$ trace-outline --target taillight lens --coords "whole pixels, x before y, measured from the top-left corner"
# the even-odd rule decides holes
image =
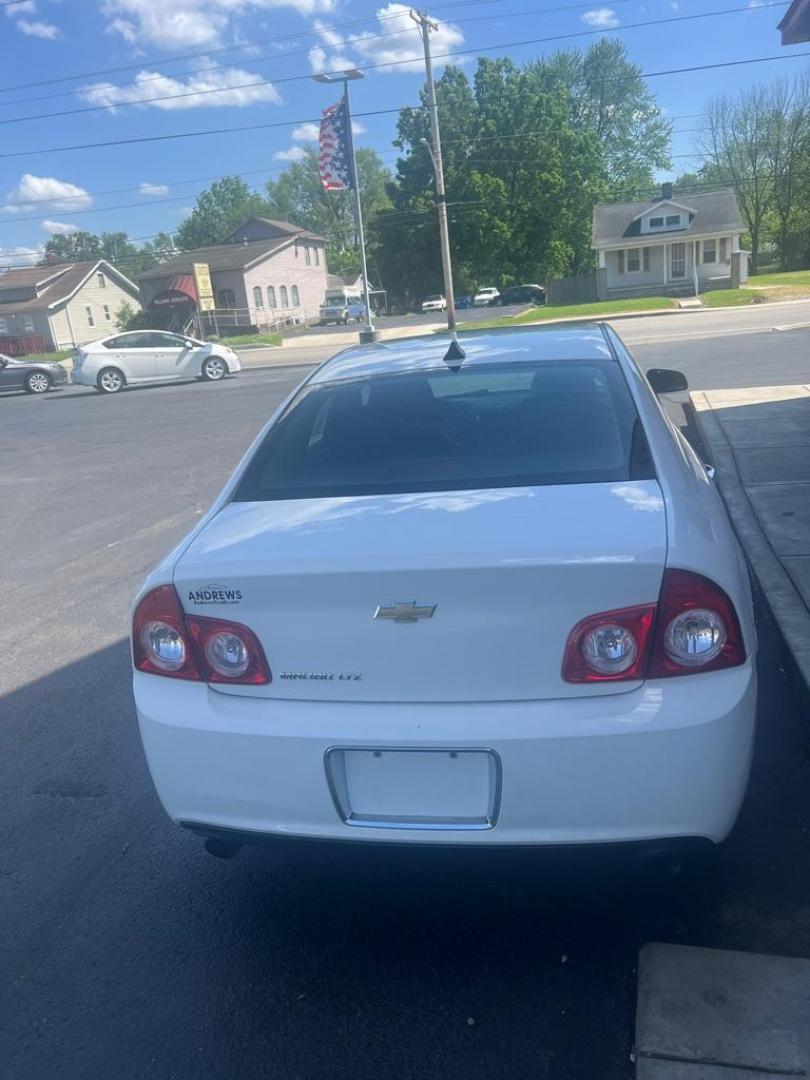
[[[654,621],[656,605],[650,604],[597,614],[580,621],[569,636],[563,666],[563,678],[568,682],[584,683],[640,679],[644,677],[648,642]]]
[[[583,619],[569,635],[563,663],[563,677],[567,682],[588,683],[668,677],[732,667],[744,663],[746,656],[739,620],[730,598],[718,585],[703,576],[687,571],[671,569],[665,571],[658,603],[602,613]]]
[[[215,683],[263,685],[271,682],[271,674],[261,645],[253,632],[245,626],[233,622],[195,616],[186,616],[186,622],[197,652],[202,662],[205,681]]]
[[[152,590],[141,600],[136,609],[133,620],[132,641],[134,665],[139,671],[189,680],[200,680],[201,676],[194,655],[192,644],[185,625],[183,612],[174,586],[164,585]]]
[[[139,670],[151,674],[214,683],[262,685],[271,682],[272,677],[261,645],[253,632],[243,625],[222,620],[185,615],[173,586],[165,585],[154,589],[141,600],[135,611],[132,635],[134,665]]]
[[[730,598],[717,584],[699,574],[677,569],[665,571],[656,624],[656,634],[648,671],[649,677],[674,676],[741,665],[746,657],[739,620]]]

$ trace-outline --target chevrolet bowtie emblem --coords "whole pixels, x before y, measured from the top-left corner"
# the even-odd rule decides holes
[[[415,601],[379,605],[374,614],[374,619],[385,619],[400,623],[412,623],[422,619],[432,618],[437,605],[420,605]]]

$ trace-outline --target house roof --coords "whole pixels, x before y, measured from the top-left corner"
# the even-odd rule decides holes
[[[206,263],[212,272],[227,270],[243,270],[264,259],[290,244],[296,237],[320,239],[311,234],[300,232],[294,235],[288,235],[278,238],[258,240],[245,243],[228,243],[195,249],[169,259],[138,276],[141,281],[158,279],[179,274],[191,274],[193,263]]]
[[[741,232],[744,227],[734,191],[729,189],[699,194],[689,194],[688,199],[692,212],[687,228],[667,231],[666,236],[682,237],[722,231]],[[624,240],[641,237],[641,219],[646,212],[660,206],[663,200],[657,199],[636,202],[597,205],[593,212],[593,246],[597,248],[620,243]],[[644,234],[644,239],[659,237],[661,233]],[[677,197],[663,201],[677,202]]]
[[[240,234],[251,222],[258,222],[279,234],[290,236],[301,235],[313,240],[319,240],[325,242],[323,237],[291,223],[254,215],[241,224],[225,238],[226,242],[237,242],[241,239]]]
[[[105,260],[94,260],[61,265],[57,267],[37,267],[41,276],[37,278],[30,270],[14,272],[14,278],[23,273],[29,275],[26,281],[16,280],[7,284],[6,275],[0,275],[0,312],[10,312],[14,314],[46,309],[52,309],[69,300],[92,274],[99,268],[108,276],[122,284],[137,298],[138,287],[124,275]],[[47,283],[40,291],[37,297],[25,300],[5,300],[2,295],[3,288],[37,284],[41,286],[43,282]]]
[[[22,269],[0,272],[0,291],[13,288],[15,289],[41,285],[50,279],[63,274],[70,264],[58,264],[47,266],[38,266]]]
[[[362,286],[363,281],[362,274],[335,274],[329,273],[327,276],[327,288],[334,288]]]

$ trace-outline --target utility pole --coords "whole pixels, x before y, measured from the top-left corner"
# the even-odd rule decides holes
[[[359,179],[352,126],[349,86],[349,78],[345,78],[343,82],[347,116],[347,139],[349,143],[354,181],[354,187],[353,192],[358,240],[361,257],[361,265],[363,278],[364,300],[366,312],[366,325],[360,333],[361,343],[369,343],[379,340],[380,334],[376,331],[373,323],[370,299],[370,289],[368,276]]]
[[[431,30],[438,31],[438,24],[431,20],[425,11],[411,10],[410,17],[418,26],[424,48],[427,90],[431,124],[432,146],[427,146],[434,167],[435,185],[445,292],[448,330],[455,333],[456,328],[454,292],[443,167],[439,122],[429,37]]]

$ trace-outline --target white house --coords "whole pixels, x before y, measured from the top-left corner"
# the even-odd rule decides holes
[[[115,317],[125,302],[137,310],[141,307],[138,287],[105,259],[34,267],[0,273],[0,351],[15,355],[70,348],[108,335],[116,331]]]
[[[744,227],[734,191],[726,190],[680,196],[673,194],[672,184],[664,184],[659,200],[596,205],[593,214],[593,246],[598,255],[600,299],[652,295],[695,295],[708,289],[737,287],[747,279],[747,253],[740,249],[740,237]]]

